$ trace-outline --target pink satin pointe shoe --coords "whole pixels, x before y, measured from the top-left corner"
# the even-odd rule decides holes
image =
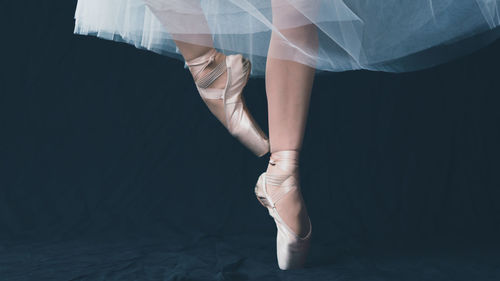
[[[224,60],[218,64],[209,72],[201,76],[201,72],[214,61],[218,53],[215,49],[211,49],[210,51],[201,56],[185,62],[193,73],[196,86],[201,97],[211,111],[227,129],[232,136],[236,138],[256,155],[260,157],[266,154],[269,150],[269,142],[267,137],[253,118],[250,113],[245,103],[242,92],[250,76],[251,63],[240,54],[226,56]],[[221,76],[225,71],[227,75],[227,80],[224,89],[212,88],[208,87]]]
[[[307,216],[308,230],[307,234],[300,236],[289,227],[277,210],[276,206],[285,196],[289,196],[294,192],[298,192],[297,196],[301,198],[298,173],[283,174],[269,174],[265,171],[259,177],[254,190],[257,198],[262,205],[267,208],[270,216],[274,219],[277,229],[276,247],[278,264],[280,269],[284,270],[300,268],[304,265],[310,246],[312,227],[309,216]],[[286,167],[292,166],[287,163],[289,160],[288,156],[290,151],[280,151],[271,155],[270,165],[276,165]],[[272,185],[277,187],[271,195],[267,185]]]

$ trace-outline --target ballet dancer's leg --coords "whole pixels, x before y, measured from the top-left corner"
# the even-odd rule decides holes
[[[156,16],[170,34],[174,40],[185,61],[189,61],[207,54],[214,49],[213,46],[212,33],[200,4],[200,0],[172,0],[160,2],[156,1],[144,0],[149,8]],[[214,61],[207,66],[200,74],[200,77],[213,70],[214,67],[225,59],[225,55],[218,52]],[[224,88],[226,79],[225,73],[208,86],[211,88]],[[189,67],[193,75],[199,69],[196,67]],[[182,12],[184,10],[189,12]]]
[[[265,79],[269,112],[268,117],[271,155],[271,159],[275,158],[278,165],[268,164],[267,174],[295,174],[298,179],[298,162],[305,129],[315,69],[310,66],[317,49],[318,40],[316,26],[308,21],[298,10],[281,0],[273,0],[273,24],[278,27],[279,33],[273,32],[271,38],[266,68]],[[293,192],[281,199],[276,209],[290,228],[301,236],[306,235],[309,230],[307,210],[300,192]],[[269,184],[272,193],[277,191],[281,186]],[[301,22],[303,25],[290,28],[287,27]],[[303,63],[285,59],[292,57]]]
[[[210,52],[214,48],[209,46],[213,46],[212,37],[208,34],[201,34],[194,36],[199,37],[195,39],[191,39],[193,35],[185,34],[174,34],[172,36],[175,42],[185,61],[189,61],[193,59],[197,58]],[[216,56],[214,61],[207,66],[199,75],[201,76],[212,71],[216,65],[225,60],[225,56],[223,53],[217,52]],[[216,88],[223,89],[225,86],[227,77],[226,72],[216,79],[213,83],[209,85],[209,88]],[[203,42],[207,42],[202,45],[193,44],[187,42],[192,42],[196,40],[200,40]],[[191,73],[194,75],[195,68],[190,68]],[[200,21],[206,21],[203,17]],[[221,102],[220,99],[216,101]]]
[[[200,0],[175,0],[165,1],[161,6],[155,1],[145,0],[151,10],[170,34],[174,40],[185,61],[187,62],[205,55],[214,49],[213,44],[212,35],[200,4]],[[223,101],[219,99],[206,99],[205,102],[208,106],[211,112],[225,125],[225,117],[223,112],[219,110],[211,110],[215,108],[223,108]],[[200,77],[214,70],[214,67],[225,60],[225,55],[217,51],[215,60],[208,65],[198,76]],[[226,71],[213,82],[208,88],[224,89],[227,77]],[[188,7],[191,14],[183,14],[176,12],[181,7]],[[194,76],[200,67],[189,67],[190,73]]]
[[[214,49],[213,44],[212,35],[200,4],[200,0],[175,0],[165,1],[161,6],[155,1],[145,0],[151,10],[157,17],[170,34],[174,40],[185,61],[187,62],[200,57],[205,56]],[[205,102],[211,111],[217,118],[221,122],[225,125],[225,117],[223,111],[219,110],[212,110],[215,108],[223,108],[223,101],[219,99],[206,99]],[[225,60],[225,55],[217,51],[215,60],[208,65],[198,76],[200,77],[214,70],[215,66]],[[225,87],[227,76],[226,71],[208,86],[214,88],[222,89]],[[186,7],[190,10],[190,14],[183,14],[176,12],[180,7]],[[200,67],[189,67],[190,72],[194,76]]]
[[[195,40],[201,40],[207,44],[199,45],[188,43],[194,41],[191,37],[194,35],[178,34],[173,35],[173,37],[175,42],[186,62],[204,55],[211,51],[214,48],[206,46],[213,46],[212,37],[208,34],[195,35],[199,37]],[[225,113],[221,110],[211,110],[214,108],[223,108],[223,101],[220,99],[206,99],[205,101],[211,111],[221,123],[225,124]],[[200,77],[214,70],[217,65],[225,60],[225,54],[218,52],[216,53],[215,60],[208,65],[199,75]],[[216,80],[209,85],[209,88],[223,89],[226,85],[227,73],[225,72],[216,79]],[[191,74],[195,75],[197,70],[195,67],[190,67]],[[205,21],[205,19],[203,18],[199,20]]]
[[[200,95],[210,110],[229,131],[236,138],[256,155],[260,157],[269,151],[269,144],[267,136],[262,131],[249,112],[242,97],[242,92],[249,78],[251,67],[250,61],[241,55],[233,55],[227,56],[215,50],[211,31],[199,0],[181,0],[155,1],[145,0],[152,11],[171,35],[191,72]]]

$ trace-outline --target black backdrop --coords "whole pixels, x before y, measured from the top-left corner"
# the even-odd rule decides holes
[[[0,91],[0,280],[499,280],[500,188],[500,90],[497,67],[500,61],[500,41],[475,53],[432,69],[403,74],[357,71],[321,75],[316,78],[302,156],[302,187],[313,225],[313,244],[306,269],[282,273],[277,267],[275,256],[275,225],[254,196],[253,187],[258,176],[265,168],[268,157],[256,158],[227,133],[202,102],[183,63],[121,43],[73,34],[73,17],[76,1],[33,1],[29,3],[11,3],[2,3],[2,18],[8,22],[2,41],[4,47]],[[245,91],[247,102],[257,120],[267,130],[264,79],[251,79]]]

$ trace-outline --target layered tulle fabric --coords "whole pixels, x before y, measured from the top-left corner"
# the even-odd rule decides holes
[[[74,33],[84,35],[93,35],[101,38],[129,43],[136,47],[183,60],[174,40],[200,45],[213,46],[227,54],[240,53],[252,61],[252,77],[264,74],[267,56],[299,62],[323,71],[342,71],[360,69],[394,72],[411,71],[433,66],[481,48],[500,37],[500,0],[300,0],[78,0]]]

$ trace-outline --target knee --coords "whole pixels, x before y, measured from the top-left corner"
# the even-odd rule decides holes
[[[284,0],[272,0],[272,22],[275,27],[281,31],[284,31],[290,29],[290,32],[306,32],[315,27],[314,25],[320,5],[319,0],[296,1]],[[306,27],[301,29],[298,27]]]

